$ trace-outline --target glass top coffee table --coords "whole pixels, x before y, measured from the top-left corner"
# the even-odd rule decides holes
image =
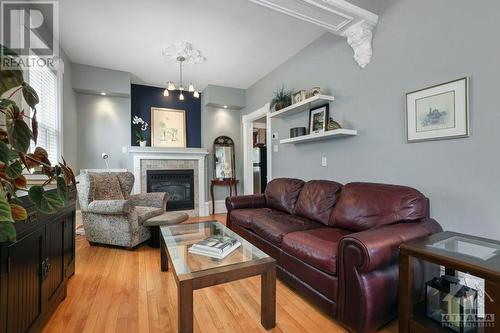
[[[276,279],[275,260],[241,237],[222,224],[216,221],[199,223],[161,227],[161,245],[160,249],[161,259],[161,270],[166,272],[171,264],[178,289],[178,331],[184,333],[193,331],[193,291],[199,289],[261,274],[261,323],[264,328],[269,329],[275,327]],[[236,237],[242,245],[222,260],[214,259],[204,256],[189,253],[188,250],[191,245],[212,235],[219,235]]]

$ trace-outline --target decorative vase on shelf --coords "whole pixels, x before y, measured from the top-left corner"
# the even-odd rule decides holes
[[[142,147],[146,147],[147,141],[143,140],[145,141],[139,141],[139,146]]]

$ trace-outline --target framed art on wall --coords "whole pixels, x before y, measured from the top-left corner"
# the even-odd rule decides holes
[[[406,106],[406,124],[407,142],[414,142],[447,139],[460,138],[469,136],[469,112],[468,101],[469,103],[468,90],[469,83],[467,76],[460,79],[426,88],[406,94],[405,100]]]
[[[309,121],[309,133],[313,133],[323,131],[326,129],[326,126],[329,115],[329,105],[327,104],[322,106],[321,106],[310,110]]]
[[[186,121],[185,110],[169,109],[165,108],[151,107],[151,114],[152,125],[151,130],[151,142],[153,147],[163,147],[186,148]]]

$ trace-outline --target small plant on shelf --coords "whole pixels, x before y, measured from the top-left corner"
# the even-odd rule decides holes
[[[139,129],[135,131],[135,136],[136,134],[137,141],[141,147],[147,146],[146,145],[146,138],[145,133],[148,127],[148,123],[141,118],[142,117],[134,116],[131,124],[138,125]]]
[[[281,88],[274,92],[274,95],[272,100],[271,101],[271,108],[277,111],[291,105],[292,99],[292,92],[285,89],[285,88],[284,84]]]
[[[63,158],[61,163],[52,165],[47,152],[43,147],[37,147],[30,152],[31,140],[37,145],[38,125],[36,114],[36,106],[39,102],[39,98],[35,90],[24,80],[23,73],[18,60],[18,55],[8,48],[0,44],[0,56],[2,67],[0,67],[0,112],[2,116],[0,122],[0,242],[15,241],[16,237],[15,221],[27,220],[27,211],[21,206],[18,196],[18,192],[27,192],[28,197],[40,212],[48,214],[54,213],[65,206],[65,197],[69,185],[75,184],[75,178],[74,173]],[[27,186],[27,179],[25,175],[30,173],[34,168],[40,168],[48,179],[41,185]],[[29,116],[17,104],[14,100],[21,98],[32,111]],[[53,182],[57,184],[57,189],[53,191],[46,191],[45,187]],[[3,66],[3,64],[9,64],[8,68]]]

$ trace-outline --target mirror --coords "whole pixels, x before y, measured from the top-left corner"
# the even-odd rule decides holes
[[[235,179],[235,168],[234,147],[234,143],[232,139],[226,136],[218,136],[214,141],[214,179]]]

